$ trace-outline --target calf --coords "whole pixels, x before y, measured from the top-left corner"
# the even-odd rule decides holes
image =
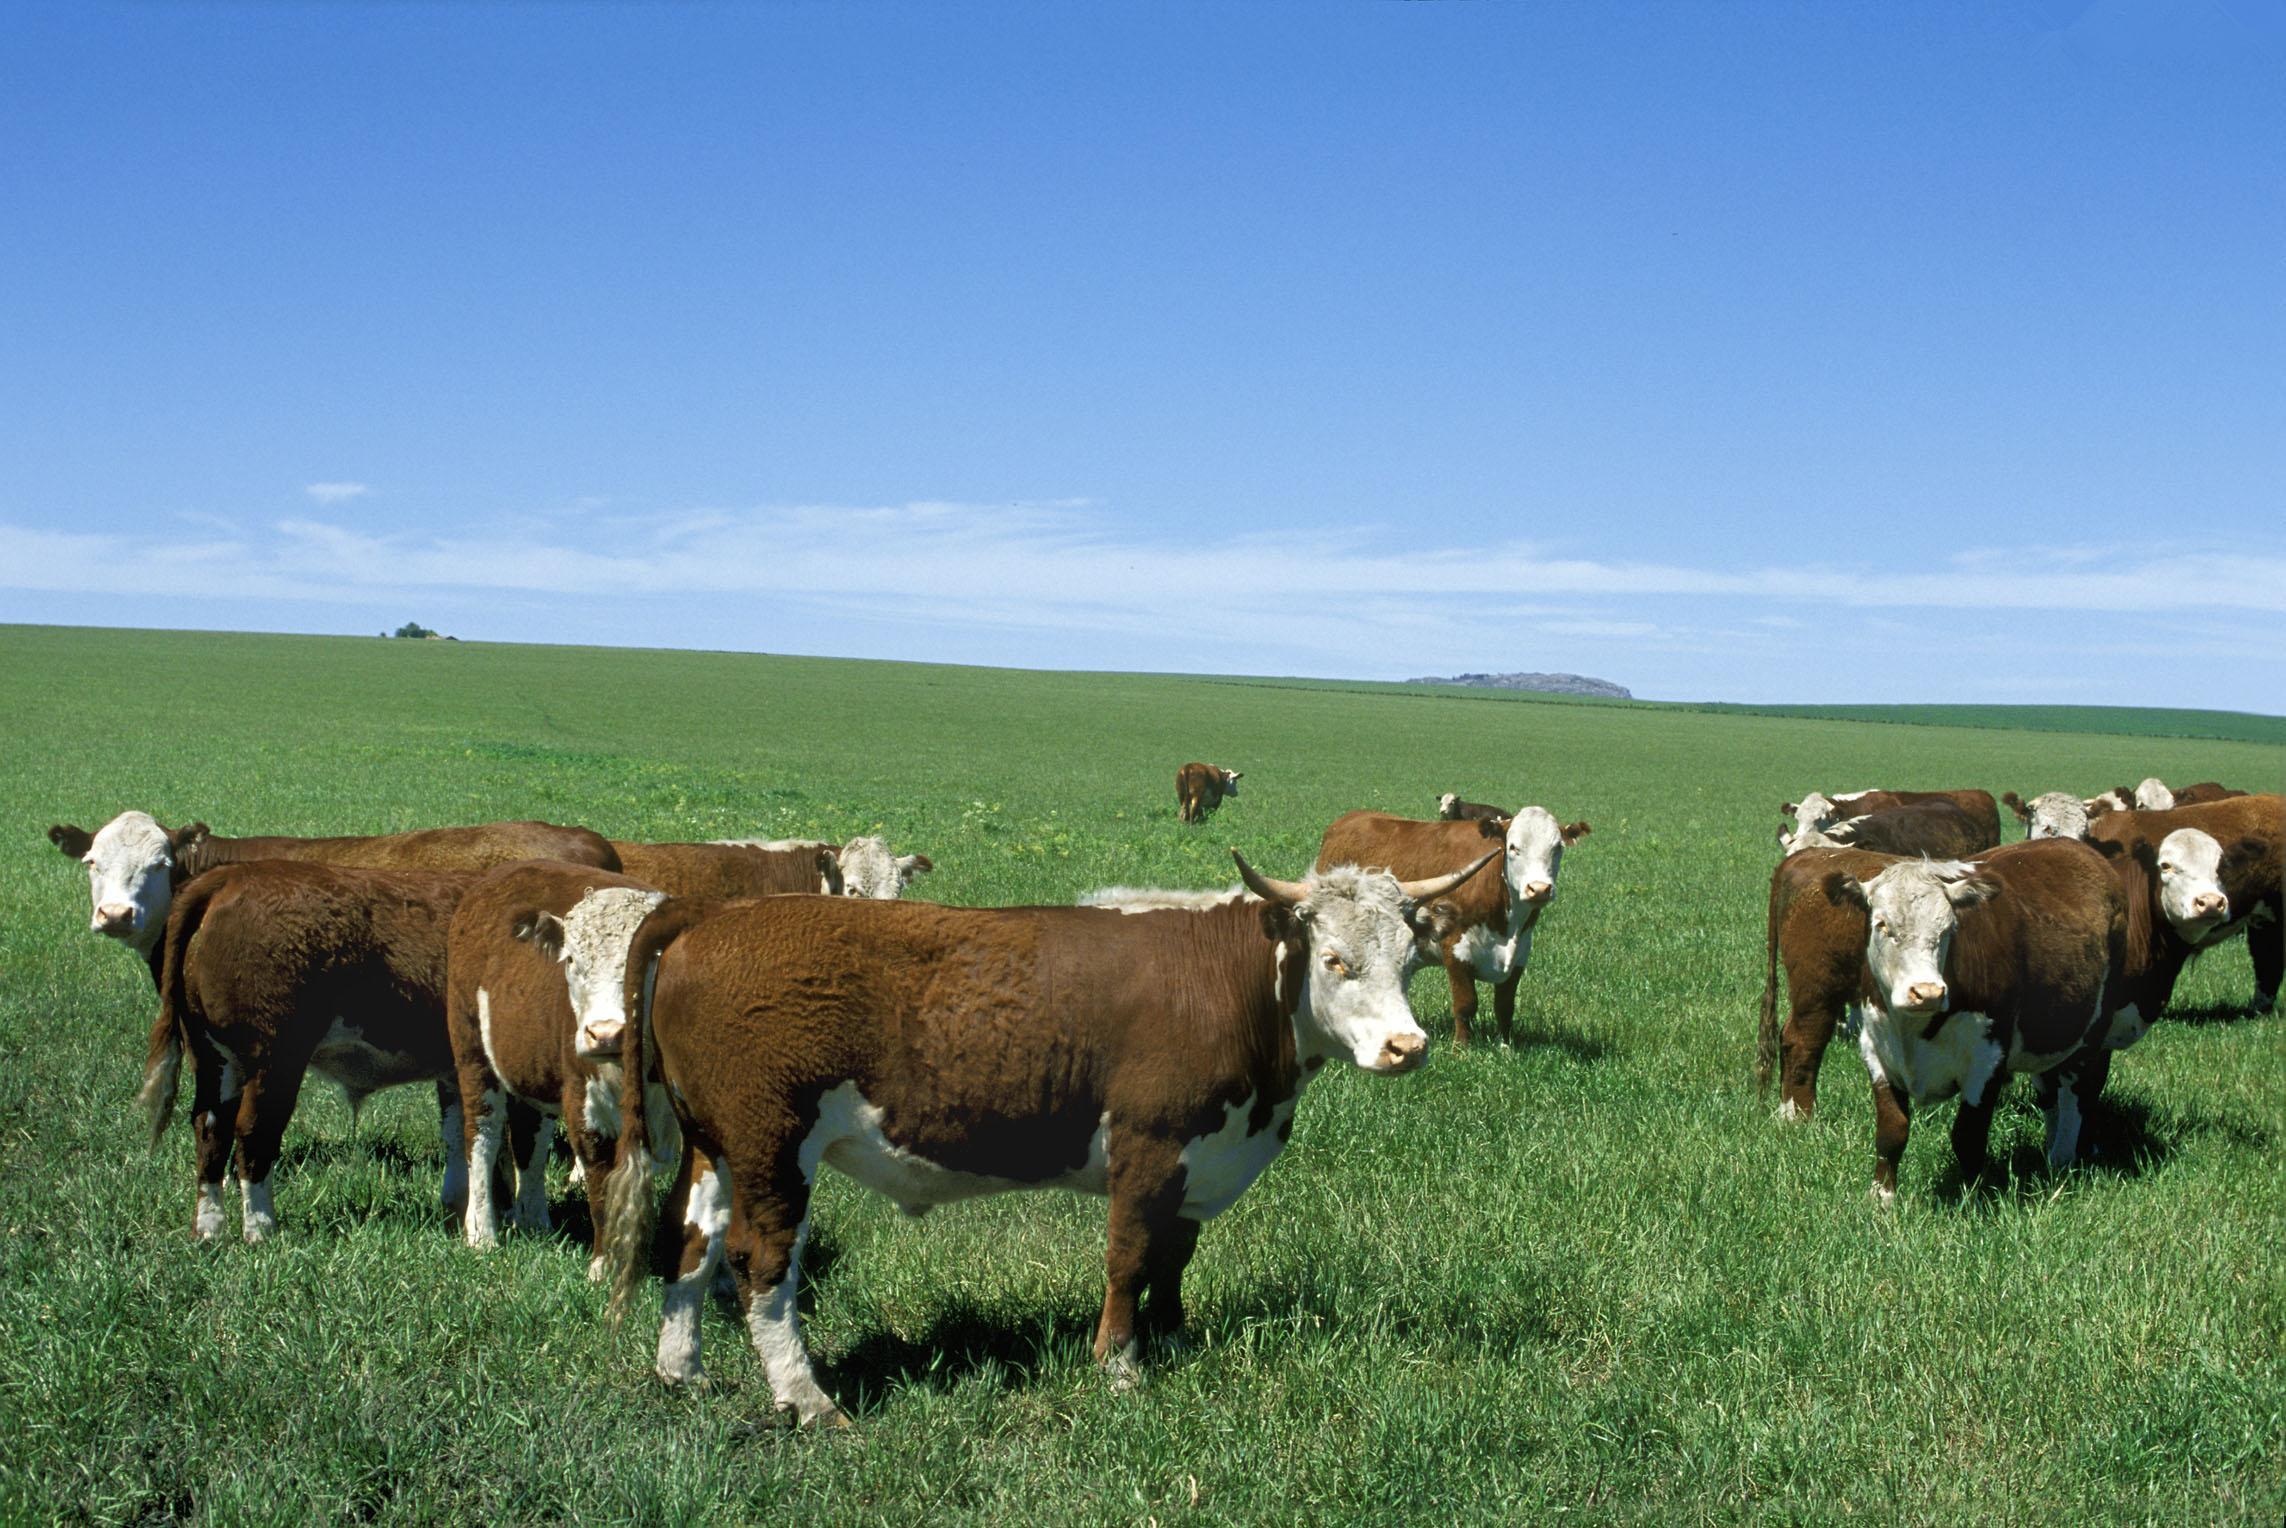
[[[1425,1039],[1406,1005],[1402,977],[1417,931],[1434,932],[1431,904],[1491,860],[1491,853],[1456,872],[1414,885],[1348,868],[1284,883],[1237,864],[1257,902],[1130,913],[1095,907],[983,909],[816,898],[755,899],[692,920],[670,902],[647,919],[629,954],[623,1065],[635,1076],[655,1067],[688,1143],[712,1158],[722,1236],[696,1239],[700,1265],[683,1269],[666,1296],[657,1370],[672,1383],[701,1379],[698,1313],[714,1244],[726,1249],[775,1401],[805,1422],[846,1420],[816,1382],[801,1336],[795,1295],[815,1173],[827,1163],[917,1215],[938,1203],[1013,1189],[1061,1187],[1109,1197],[1108,1284],[1093,1351],[1119,1375],[1131,1374],[1145,1336],[1181,1326],[1180,1282],[1204,1222],[1226,1209],[1284,1147],[1302,1087],[1331,1058],[1383,1073],[1408,1072],[1425,1057]],[[619,1165],[607,1194],[605,1243],[622,1305],[641,1278],[654,1216],[642,1089],[626,1090]],[[647,1004],[642,992],[653,949],[663,943]]]
[[[1960,1097],[1951,1137],[1964,1177],[1983,1175],[1992,1108],[2008,1075],[2063,1072],[2047,1089],[2049,1162],[2059,1168],[2076,1153],[2078,1116],[2093,1099],[2086,1086],[2101,1075],[2081,1062],[2091,1040],[2099,1049],[2127,971],[2127,908],[2118,878],[2100,855],[2082,843],[2059,839],[2016,844],[1990,852],[1976,865],[1904,859],[1863,880],[1838,868],[1828,873],[1834,893],[1862,904],[1868,916],[1860,1048],[1872,1078],[1876,1119],[1874,1193],[1891,1202],[1914,1105]]]
[[[589,1184],[605,1182],[618,1125],[617,1015],[627,946],[637,925],[664,895],[628,876],[546,860],[506,866],[479,879],[460,902],[449,926],[445,1012],[465,1132],[460,1143],[471,1184],[490,1185],[506,1124],[513,1120],[522,1150],[517,1161],[518,1190],[510,1224],[544,1232],[549,1222],[544,1173],[552,1132],[545,1121],[558,1116]],[[490,1192],[468,1194],[463,1228],[470,1247],[489,1247],[497,1243],[497,1223]],[[608,1029],[609,1061],[589,1062],[578,1042],[582,1014]],[[589,1014],[607,992],[607,1018]]]
[[[1811,848],[1854,847],[1885,854],[1959,858],[1993,847],[1995,840],[1986,837],[1982,825],[1951,800],[1931,799],[1907,805],[1881,809],[1818,828],[1805,828],[1790,836],[1780,830],[1778,841],[1788,854]]]
[[[453,911],[476,877],[468,873],[378,870],[274,860],[223,866],[195,878],[174,898],[163,936],[161,1006],[141,1099],[152,1120],[154,1145],[172,1117],[184,1053],[192,1060],[198,1189],[193,1228],[202,1240],[221,1234],[221,1185],[235,1144],[246,1240],[259,1241],[277,1228],[269,1176],[306,1071],[314,1069],[338,1083],[355,1108],[373,1090],[449,1076],[454,1064],[445,1024],[447,933]],[[456,1210],[467,1187],[458,1120],[447,1118],[445,1199]]]
[[[1224,797],[1236,797],[1242,772],[1200,762],[1191,762],[1181,766],[1176,775],[1179,820],[1188,823],[1200,822],[1218,807]]]
[[[1824,829],[1843,819],[1934,801],[1948,801],[1968,815],[1983,848],[1998,844],[2000,838],[1998,808],[1991,793],[1978,789],[1939,791],[1901,791],[1872,789],[1833,794],[1809,793],[1798,803],[1788,802],[1782,806],[1782,815],[1796,818],[1795,833]],[[1817,847],[1814,841],[1805,841],[1800,847]]]
[[[2001,797],[2024,827],[2027,839],[2054,837],[2086,839],[2095,805],[2064,791],[2046,792],[2026,802],[2011,790]]]
[[[1560,826],[1546,809],[1530,805],[1513,818],[1476,821],[1423,821],[1358,810],[1338,818],[1324,833],[1316,865],[1321,873],[1343,863],[1387,869],[1399,877],[1421,877],[1452,872],[1492,844],[1504,851],[1503,875],[1474,878],[1451,895],[1445,932],[1419,946],[1412,968],[1441,963],[1449,977],[1456,1047],[1468,1045],[1478,1008],[1477,979],[1495,984],[1495,1016],[1505,1036],[1513,1034],[1516,989],[1527,964],[1538,919],[1552,902],[1564,849],[1591,832],[1585,821]]]
[[[2169,901],[2168,879],[2180,887],[2203,889],[2210,882],[2225,897],[2226,913],[2189,939],[2195,952],[2210,949],[2242,934],[2246,937],[2255,978],[2254,1010],[2267,1013],[2275,1006],[2282,974],[2286,974],[2286,892],[2281,892],[2286,870],[2286,799],[2274,794],[2241,796],[2162,811],[2129,811],[2105,815],[2090,826],[2090,840],[2102,853],[2139,862],[2151,878],[2164,905]],[[2185,907],[2183,890],[2176,890],[2172,906]]]
[[[1509,810],[1490,805],[1465,801],[1450,793],[1445,793],[1438,798],[1438,818],[1447,821],[1476,821],[1507,820],[1514,815]]]

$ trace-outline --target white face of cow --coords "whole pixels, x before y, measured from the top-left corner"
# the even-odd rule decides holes
[[[1551,812],[1539,806],[1526,806],[1511,819],[1505,839],[1503,870],[1514,907],[1538,910],[1551,904],[1567,837]]]
[[[589,892],[559,920],[543,913],[540,923],[555,922],[560,933],[559,957],[565,969],[567,992],[577,1028],[575,1046],[580,1055],[598,1059],[616,1059],[625,1025],[625,973],[630,946],[641,921],[665,898],[663,893],[613,886]]]
[[[92,930],[118,939],[146,953],[163,931],[172,900],[173,852],[167,832],[155,819],[138,810],[119,814],[93,835],[91,847],[82,858],[89,870],[93,909]]]
[[[2156,777],[2147,777],[2134,788],[2134,807],[2139,810],[2169,810],[2176,805],[2172,790]]]
[[[2052,837],[2086,839],[2089,834],[2090,817],[2086,802],[2067,792],[2051,791],[2035,798],[2030,804],[2031,815],[2027,822],[2027,837],[2035,839]]]
[[[1368,1071],[1397,1074],[1414,1068],[1426,1055],[1427,1038],[1406,1001],[1405,976],[1415,937],[1407,916],[1413,909],[1391,874],[1344,865],[1323,871],[1308,882],[1309,894],[1292,912],[1309,932],[1304,995],[1296,1013],[1297,1047],[1303,1055],[1339,1055]]]
[[[916,876],[933,870],[933,865],[925,855],[893,855],[883,838],[867,836],[852,839],[839,850],[839,861],[844,884],[844,895],[877,900],[896,900]]]
[[[1894,864],[1867,883],[1844,879],[1845,887],[1855,887],[1870,913],[1866,960],[1882,1005],[1894,1013],[1928,1017],[1943,1011],[1950,990],[1943,972],[1961,911],[1999,894],[1997,883],[1975,878],[1975,867],[1959,862],[1922,861]]]
[[[2159,898],[2163,914],[2183,937],[2195,944],[2230,918],[2230,901],[2220,881],[2221,847],[2216,839],[2199,829],[2179,829],[2165,836],[2158,850]]]

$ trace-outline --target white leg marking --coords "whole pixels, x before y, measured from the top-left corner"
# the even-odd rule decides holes
[[[222,1234],[225,1222],[221,1185],[202,1183],[198,1185],[196,1206],[194,1214],[194,1232],[198,1239],[204,1241],[213,1240]]]
[[[664,1294],[662,1322],[655,1367],[660,1378],[671,1385],[703,1383],[700,1323],[705,1295],[722,1263],[723,1235],[728,1223],[728,1197],[717,1173],[708,1170],[695,1182],[686,1210],[686,1225],[707,1235],[700,1264],[670,1284]]]
[[[265,1179],[259,1183],[242,1181],[244,1239],[250,1243],[257,1243],[275,1234],[277,1227],[269,1181]]]
[[[777,1404],[793,1409],[801,1423],[841,1419],[841,1412],[817,1384],[801,1335],[796,1299],[799,1280],[800,1256],[806,1236],[806,1220],[796,1235],[784,1277],[772,1288],[755,1292],[748,1306],[747,1325],[763,1364]]]
[[[539,1118],[533,1137],[529,1158],[518,1164],[517,1198],[512,1211],[512,1223],[523,1231],[546,1233],[551,1227],[545,1178],[545,1169],[554,1141],[556,1119],[543,1113]]]
[[[1798,1122],[1808,1117],[1791,1098],[1783,1101],[1776,1111],[1776,1119],[1785,1122]]]
[[[462,1172],[465,1184],[481,1186],[478,1192],[467,1193],[464,1220],[465,1239],[470,1247],[482,1250],[497,1246],[498,1232],[491,1187],[505,1122],[504,1094],[488,1088],[479,1098],[479,1115],[474,1141],[469,1145]],[[456,1144],[448,1148],[448,1161],[461,1160]]]
[[[2047,1110],[2047,1160],[2050,1170],[2059,1170],[2073,1162],[2077,1155],[2082,1116],[2076,1091],[2069,1081],[2061,1081]]]

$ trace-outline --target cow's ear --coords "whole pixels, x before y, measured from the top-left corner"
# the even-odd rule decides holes
[[[1408,924],[1417,934],[1440,944],[1459,927],[1462,921],[1460,911],[1447,899],[1440,898],[1424,906],[1413,906],[1406,914]]]
[[[901,880],[909,881],[918,874],[933,872],[934,864],[925,854],[916,853],[897,857],[896,864]]]
[[[48,829],[47,836],[60,852],[73,859],[83,859],[92,849],[92,834],[74,825],[54,825]]]
[[[2002,888],[1998,881],[1979,876],[1944,883],[1944,893],[1949,903],[1957,910],[1967,910],[2001,896]]]
[[[2032,815],[2030,808],[2015,791],[2008,791],[2003,793],[2001,800],[2022,822],[2029,822]]]
[[[1268,938],[1276,943],[1305,937],[1305,931],[1295,909],[1284,903],[1274,900],[1265,900],[1261,906],[1262,925]]]
[[[1568,845],[1573,844],[1590,835],[1592,830],[1590,824],[1583,820],[1566,825],[1559,830],[1564,843]]]
[[[831,877],[839,868],[838,852],[829,846],[819,848],[815,857],[815,868],[821,876]]]
[[[2266,856],[2265,844],[2258,838],[2247,836],[2240,839],[2223,852],[2219,865],[2218,876],[2235,879],[2249,871]]]
[[[511,920],[510,932],[517,940],[530,943],[550,960],[560,960],[563,952],[564,924],[559,916],[540,910],[528,910],[519,913]]]
[[[1852,903],[1860,907],[1869,909],[1869,899],[1862,882],[1844,872],[1836,871],[1828,874],[1823,883],[1823,887],[1828,900],[1837,906]]]
[[[1508,823],[1508,819],[1498,818],[1481,818],[1476,820],[1480,836],[1491,840],[1500,841],[1505,839]]]
[[[1791,817],[1796,816],[1798,809],[1798,804],[1790,801],[1782,804],[1781,809],[1782,816]]]
[[[202,821],[196,821],[168,833],[170,848],[177,856],[210,836],[210,828]]]

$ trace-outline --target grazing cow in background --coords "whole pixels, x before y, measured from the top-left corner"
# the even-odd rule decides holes
[[[197,1168],[196,1235],[207,1240],[223,1231],[222,1183],[235,1145],[245,1239],[257,1242],[277,1229],[269,1176],[306,1072],[314,1069],[339,1084],[355,1109],[365,1096],[381,1088],[448,1077],[454,1068],[445,1022],[447,936],[452,913],[477,876],[470,873],[380,870],[268,859],[220,867],[191,880],[174,899],[162,941],[161,1010],[140,1098],[152,1120],[154,1145],[172,1117],[184,1054],[192,1060]],[[458,1211],[468,1187],[459,1121],[446,1120],[445,1202]]]
[[[878,836],[854,837],[838,849],[819,840],[719,840],[703,847],[753,850],[768,854],[780,868],[763,878],[749,878],[750,872],[739,870],[717,879],[680,875],[670,867],[653,866],[654,876],[643,877],[676,896],[727,898],[806,891],[876,900],[896,900],[918,875],[934,871],[933,862],[924,854],[895,855]],[[816,885],[797,885],[808,866],[815,864]]]
[[[1225,1210],[1284,1147],[1303,1085],[1332,1058],[1385,1074],[1412,1070],[1426,1055],[1425,1038],[1407,1006],[1402,978],[1416,937],[1435,937],[1438,900],[1495,857],[1491,855],[1419,884],[1344,867],[1299,883],[1275,881],[1236,861],[1257,901],[1128,914],[1097,907],[984,909],[802,897],[739,902],[690,922],[669,902],[648,919],[629,952],[623,1066],[665,1084],[686,1142],[715,1161],[714,1190],[727,1202],[726,1249],[775,1401],[806,1423],[847,1420],[816,1382],[801,1335],[795,1295],[815,1173],[825,1162],[917,1214],[938,1203],[1012,1189],[1056,1187],[1109,1196],[1108,1285],[1093,1350],[1121,1378],[1131,1375],[1146,1336],[1181,1326],[1181,1279],[1204,1222]],[[622,1308],[649,1261],[654,1208],[643,1088],[628,1087],[623,1101],[620,1164],[607,1192],[605,1244]],[[700,1379],[698,1304],[712,1269],[684,1268],[667,1293],[657,1368],[672,1383]],[[643,999],[654,943],[668,941]],[[693,1238],[702,1260],[717,1238]]]
[[[1860,1000],[1867,920],[1862,904],[1834,892],[1830,879],[1839,872],[1864,881],[1899,861],[1895,857],[1854,848],[1810,847],[1785,856],[1771,874],[1766,927],[1766,977],[1762,1002],[1756,1070],[1757,1090],[1766,1095],[1774,1064],[1781,1075],[1780,1119],[1805,1121],[1813,1116],[1820,1063],[1839,1022]],[[1776,1011],[1777,976],[1783,960],[1790,1011],[1781,1034]]]
[[[1179,820],[1188,823],[1202,822],[1207,814],[1216,809],[1223,798],[1238,796],[1238,782],[1243,772],[1201,762],[1191,762],[1181,766],[1176,775]]]
[[[1513,818],[1478,821],[1419,821],[1371,811],[1353,811],[1337,819],[1324,833],[1316,866],[1322,872],[1344,863],[1386,869],[1404,879],[1445,873],[1468,863],[1491,843],[1504,851],[1503,875],[1475,878],[1450,895],[1451,915],[1447,932],[1418,946],[1415,965],[1442,964],[1449,978],[1457,1047],[1467,1046],[1478,1009],[1477,979],[1495,984],[1495,1016],[1505,1037],[1513,1034],[1516,989],[1529,958],[1537,920],[1552,902],[1564,849],[1591,832],[1585,821],[1562,826],[1544,807],[1527,806]]]
[[[2162,811],[2133,811],[2109,814],[2090,825],[2090,840],[2100,852],[2137,861],[2152,879],[2164,904],[2169,901],[2167,878],[2198,888],[2211,881],[2226,897],[2227,916],[2190,942],[2195,950],[2207,950],[2244,933],[2255,972],[2254,1010],[2265,1013],[2274,1007],[2286,965],[2286,891],[2282,891],[2282,840],[2286,840],[2286,799],[2276,795],[2246,795]],[[2208,842],[2175,836],[2193,830]]]
[[[505,1127],[513,1120],[520,1150],[516,1164],[518,1189],[510,1224],[526,1230],[548,1230],[549,1218],[544,1171],[553,1134],[547,1121],[559,1117],[589,1184],[600,1185],[609,1173],[618,1130],[617,1023],[610,1022],[611,1059],[598,1063],[585,1059],[578,1043],[579,1025],[594,992],[607,991],[609,1014],[616,1015],[623,985],[625,951],[636,927],[664,895],[632,877],[558,862],[536,861],[506,866],[483,877],[462,897],[448,930],[446,1019],[464,1124],[463,1152],[471,1184],[490,1185]],[[463,1231],[471,1247],[495,1246],[498,1226],[490,1192],[468,1194]]]
[[[2056,838],[2086,839],[2094,807],[2088,802],[2065,791],[2048,791],[2025,803],[2013,790],[2001,797],[2024,827],[2027,839]]]
[[[1860,1048],[1873,1081],[1875,1109],[1875,1196],[1892,1201],[1913,1106],[1959,1096],[1952,1137],[1961,1172],[1971,1180],[1984,1174],[1991,1113],[2008,1075],[2061,1072],[2048,1089],[2048,1163],[2061,1168],[2076,1155],[2079,1120],[2093,1100],[2086,1085],[2102,1071],[2084,1064],[2101,1054],[2105,1028],[2122,996],[2127,960],[2127,907],[2119,879],[2100,854],[2078,841],[2059,839],[2014,844],[1991,852],[1975,865],[1902,859],[1864,880],[1839,869],[1828,873],[1835,894],[1863,904],[1868,916]]]
[[[1475,821],[1506,820],[1514,815],[1509,810],[1486,804],[1464,801],[1452,793],[1444,793],[1438,800],[1438,815],[1440,820],[1453,821]]]
[[[1964,812],[1975,826],[1982,848],[2000,843],[1999,810],[1991,793],[1978,789],[1940,791],[1860,790],[1829,795],[1813,791],[1798,803],[1784,803],[1781,815],[1796,818],[1795,832],[1826,829],[1839,820],[1934,801],[1948,801]],[[1803,842],[1802,847],[1816,847],[1814,842]]]
[[[93,931],[118,939],[146,957],[157,983],[159,938],[175,891],[198,873],[226,864],[282,859],[370,868],[481,871],[522,859],[547,858],[617,870],[619,862],[609,843],[588,829],[535,822],[505,822],[374,836],[225,838],[213,836],[203,822],[169,830],[144,812],[128,810],[92,833],[72,825],[51,826],[47,836],[64,854],[88,865],[94,910]]]
[[[1995,846],[1995,841],[1987,838],[1981,824],[1951,800],[1931,799],[1908,805],[1877,810],[1820,828],[1805,828],[1790,836],[1780,829],[1777,840],[1787,855],[1811,848],[1853,847],[1892,855],[1923,855],[1947,859],[1960,858]]]

